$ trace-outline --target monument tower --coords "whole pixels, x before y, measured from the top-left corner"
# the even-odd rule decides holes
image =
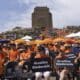
[[[36,7],[35,9],[34,7],[34,12],[32,14],[32,25],[33,31],[35,28],[39,28],[39,29],[44,27],[45,28],[48,30],[52,30],[53,26],[52,25],[52,15],[49,11],[49,8],[45,7]]]

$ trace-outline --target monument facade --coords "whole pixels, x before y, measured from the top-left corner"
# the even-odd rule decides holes
[[[52,15],[49,10],[49,8],[45,7],[36,7],[35,9],[34,7],[34,12],[32,14],[32,28],[34,29],[38,28],[37,29],[45,28],[49,30],[52,30],[53,26],[52,25]]]

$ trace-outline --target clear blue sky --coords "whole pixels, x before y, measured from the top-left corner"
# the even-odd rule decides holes
[[[7,30],[11,30],[13,27],[18,26],[26,27],[30,28],[31,26],[31,14],[36,6],[46,6],[50,8],[50,12],[51,12],[53,16],[52,20],[53,18],[53,26],[56,27],[60,28],[64,27],[68,25],[80,25],[80,8],[79,10],[80,6],[80,0],[0,0],[0,32],[6,31]]]

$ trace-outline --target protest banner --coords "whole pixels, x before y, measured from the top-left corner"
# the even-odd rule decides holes
[[[37,58],[33,60],[32,65],[32,71],[34,72],[38,72],[51,71],[51,59],[49,58]]]
[[[57,67],[61,68],[68,67],[68,68],[72,68],[74,65],[73,61],[70,59],[57,59],[56,62],[55,62]]]

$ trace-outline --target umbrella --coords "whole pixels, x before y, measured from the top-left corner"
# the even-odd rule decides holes
[[[26,40],[28,40],[32,39],[32,37],[27,35],[28,36],[26,36],[20,39]]]
[[[66,36],[68,38],[75,37],[75,33],[72,33]]]
[[[49,38],[47,38],[43,40],[44,45],[45,44],[54,42],[53,41],[53,39]]]
[[[53,43],[58,42],[64,42],[66,40],[63,38],[57,38],[53,40]]]
[[[25,43],[25,40],[21,39],[18,39],[13,42],[20,44],[18,43]]]
[[[80,37],[80,32],[78,32],[73,36],[77,37]]]
[[[35,39],[34,44],[43,44],[43,40],[36,40]]]

